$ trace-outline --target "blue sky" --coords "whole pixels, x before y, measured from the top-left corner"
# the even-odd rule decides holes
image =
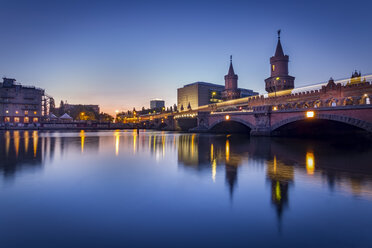
[[[276,30],[281,29],[284,52],[290,56],[290,74],[296,77],[295,85],[299,86],[324,81],[330,77],[339,78],[349,77],[354,69],[367,73],[372,73],[372,26],[371,1],[161,1],[33,1],[1,0],[0,5],[1,12],[0,19],[0,75],[15,78],[20,82],[45,88],[47,93],[55,98],[57,103],[62,99],[72,103],[100,104],[103,111],[113,113],[115,109],[119,110],[148,107],[150,98],[164,98],[167,106],[176,103],[176,89],[187,83],[202,81],[224,84],[223,76],[227,73],[230,53],[232,54],[235,71],[239,76],[239,86],[264,93],[264,79],[270,75],[269,58],[273,55],[276,44]]]

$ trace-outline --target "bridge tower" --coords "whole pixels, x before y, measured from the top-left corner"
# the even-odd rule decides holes
[[[223,92],[222,91],[222,96],[223,100],[228,100],[240,98],[240,91],[237,86],[238,77],[239,76],[235,74],[234,71],[232,63],[232,56],[230,56],[230,65],[228,73],[224,78],[225,80],[225,88]]]
[[[278,41],[275,53],[275,55],[270,58],[271,70],[271,76],[265,80],[265,88],[268,93],[271,93],[283,90],[292,89],[294,88],[294,83],[295,77],[290,76],[288,73],[288,68],[289,56],[284,54],[280,40],[280,29],[278,32]]]

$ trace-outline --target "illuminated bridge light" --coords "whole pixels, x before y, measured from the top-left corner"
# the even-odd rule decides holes
[[[226,120],[230,120],[230,116],[228,115],[226,115],[225,118]]]
[[[313,118],[315,115],[314,111],[307,111],[306,113],[306,117],[309,118]]]

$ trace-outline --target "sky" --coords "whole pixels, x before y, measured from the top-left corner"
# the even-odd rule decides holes
[[[150,99],[157,98],[164,99],[167,107],[177,102],[177,89],[192,82],[201,81],[222,84],[229,65],[229,56],[233,55],[234,70],[239,77],[238,87],[252,89],[264,94],[264,79],[270,76],[269,58],[274,55],[277,39],[277,30],[282,29],[281,40],[285,54],[290,57],[289,74],[296,77],[295,87],[322,82],[331,78],[348,78],[355,69],[360,70],[364,74],[372,73],[372,1],[316,1],[235,1],[231,0],[219,1],[160,1],[114,1],[74,0],[56,1],[0,0],[0,75],[17,79],[18,82],[43,88],[55,99],[57,106],[62,99],[72,104],[99,104],[102,111],[112,114],[117,110],[139,109],[143,106],[148,108]]]

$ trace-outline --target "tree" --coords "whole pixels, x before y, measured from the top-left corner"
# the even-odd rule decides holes
[[[99,114],[99,121],[104,122],[113,122],[114,118],[114,117],[106,113],[103,113],[103,112]]]

